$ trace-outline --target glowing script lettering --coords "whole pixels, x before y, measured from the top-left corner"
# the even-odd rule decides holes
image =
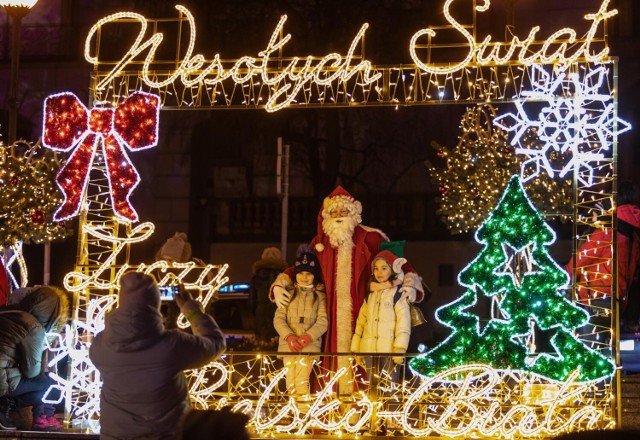
[[[217,266],[209,264],[201,266],[192,261],[185,263],[170,262],[161,260],[149,265],[142,263],[137,266],[133,266],[125,263],[120,266],[112,277],[111,270],[117,266],[116,261],[127,245],[143,241],[152,235],[154,231],[154,224],[149,222],[139,224],[129,232],[126,237],[115,237],[110,232],[106,232],[100,225],[93,225],[88,223],[82,226],[85,233],[92,238],[114,244],[112,251],[106,257],[99,267],[88,273],[74,271],[67,273],[64,279],[64,287],[70,292],[77,292],[87,289],[95,291],[118,290],[120,279],[125,272],[135,271],[163,277],[157,281],[159,285],[175,285],[182,284],[186,289],[197,290],[200,294],[197,299],[205,306],[213,299],[215,294],[229,280],[225,275],[228,265]],[[185,328],[189,325],[182,313],[178,319],[178,327]]]
[[[413,35],[410,42],[410,53],[413,61],[423,71],[436,74],[448,74],[462,69],[474,61],[480,65],[494,64],[503,65],[513,60],[514,54],[518,51],[517,61],[523,65],[540,64],[556,64],[566,67],[582,57],[588,62],[601,62],[608,56],[610,48],[606,47],[598,53],[591,53],[591,45],[601,22],[618,14],[616,9],[609,11],[607,9],[610,0],[604,0],[597,13],[585,15],[584,19],[592,21],[591,26],[580,45],[574,47],[578,41],[576,31],[570,28],[564,28],[555,32],[542,43],[534,41],[540,26],[533,27],[526,38],[522,40],[517,36],[513,37],[510,43],[491,42],[493,36],[489,35],[480,43],[476,42],[474,36],[451,15],[450,8],[454,0],[447,0],[443,9],[444,15],[448,23],[465,38],[468,45],[468,51],[465,58],[456,63],[451,64],[445,67],[440,67],[433,63],[426,63],[421,60],[416,51],[418,47],[418,39],[425,35],[432,38],[436,36],[436,32],[430,28],[422,29]],[[483,4],[476,7],[477,11],[482,12],[487,11],[490,5],[490,0],[484,0]],[[531,46],[535,43],[541,46],[540,50],[531,53]],[[550,50],[554,45],[558,46],[554,51]],[[570,48],[574,53],[567,53]]]
[[[532,388],[527,379],[509,371],[500,371],[486,365],[471,364],[452,368],[422,382],[415,387],[406,386],[402,403],[392,398],[388,401],[400,406],[397,410],[377,411],[376,417],[400,424],[406,437],[421,438],[431,435],[451,437],[530,437],[551,436],[580,429],[604,429],[613,427],[615,423],[603,410],[587,402],[589,394],[593,392],[593,384],[577,383],[579,371],[574,371],[566,382],[554,382],[536,385],[545,391],[532,397],[525,392],[506,396],[496,391],[506,382],[520,383],[514,389],[525,390]],[[374,408],[385,408],[385,396],[379,396],[377,401],[370,401],[371,390],[354,395],[354,403],[341,401],[335,394],[334,386],[347,371],[343,368],[338,370],[320,391],[311,396],[305,412],[298,407],[299,403],[292,398],[276,404],[272,401],[280,383],[288,373],[286,367],[276,371],[253,402],[246,397],[236,403],[234,409],[253,416],[250,422],[258,433],[276,432],[300,435],[312,427],[332,432],[356,433],[373,422]],[[207,383],[204,375],[194,373],[190,379],[192,392],[206,388],[208,396],[200,390],[196,399],[203,407],[213,399],[226,405],[233,401],[233,394],[220,394],[221,390]],[[220,373],[214,384],[222,386],[229,375],[242,374],[220,359],[209,365]],[[425,415],[416,418],[417,413]]]
[[[231,78],[236,84],[243,84],[258,77],[266,84],[272,87],[273,92],[264,107],[271,112],[290,105],[302,89],[308,84],[328,85],[335,81],[346,83],[360,72],[359,85],[364,86],[375,82],[381,77],[381,73],[371,74],[372,66],[370,61],[363,60],[355,66],[351,66],[358,44],[364,37],[368,24],[363,24],[351,44],[346,56],[336,53],[328,54],[314,64],[315,57],[309,54],[302,64],[300,57],[293,57],[286,67],[280,68],[275,75],[270,76],[269,62],[273,53],[283,48],[291,38],[290,33],[283,36],[283,28],[288,16],[282,16],[272,35],[266,48],[258,53],[259,58],[248,56],[241,57],[229,68],[225,68],[219,54],[215,55],[212,61],[207,61],[202,54],[193,54],[196,37],[196,29],[194,17],[187,8],[177,4],[176,9],[187,18],[189,29],[189,41],[185,54],[176,69],[162,81],[155,81],[150,74],[150,67],[164,38],[163,33],[155,33],[145,41],[147,22],[144,16],[131,12],[121,12],[102,18],[91,28],[85,42],[85,59],[95,65],[99,64],[98,58],[90,55],[93,38],[103,26],[125,20],[139,23],[140,27],[135,41],[121,59],[97,86],[98,91],[106,88],[111,80],[123,71],[127,65],[148,48],[147,55],[143,64],[142,79],[149,87],[158,88],[171,84],[179,78],[186,87],[199,84],[214,85]]]

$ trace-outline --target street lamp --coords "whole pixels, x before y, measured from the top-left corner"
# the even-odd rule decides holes
[[[19,62],[20,44],[21,22],[23,17],[28,14],[31,8],[36,4],[38,0],[0,0],[0,6],[4,7],[7,13],[12,19],[12,40],[11,63],[10,81],[9,100],[8,99],[9,109],[8,142],[10,146],[16,141],[18,111],[17,106],[18,78]]]

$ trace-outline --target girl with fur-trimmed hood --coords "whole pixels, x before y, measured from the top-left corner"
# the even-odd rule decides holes
[[[372,263],[372,275],[367,296],[359,311],[354,334],[351,343],[351,351],[355,353],[396,353],[404,355],[408,346],[411,329],[411,322],[409,302],[402,294],[401,289],[404,277],[401,267],[406,263],[406,259],[397,257],[391,251],[386,250],[378,253]],[[395,356],[392,360],[397,364],[402,364],[405,356]],[[387,363],[386,368],[392,371],[393,365]]]
[[[17,305],[4,308],[0,312],[0,362],[3,366],[0,370],[0,419],[0,428],[5,429],[16,429],[8,420],[8,412],[13,403],[17,408],[32,406],[34,430],[56,430],[63,427],[53,414],[54,408],[44,406],[41,398],[54,381],[43,372],[43,355],[45,347],[45,337],[47,332],[62,332],[69,316],[69,302],[65,292],[52,286],[40,286],[30,289]]]

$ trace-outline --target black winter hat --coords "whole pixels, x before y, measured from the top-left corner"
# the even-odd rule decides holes
[[[294,276],[301,272],[311,272],[314,276],[314,284],[319,282],[320,269],[319,264],[314,251],[308,244],[301,244],[296,251],[296,258],[294,270]]]

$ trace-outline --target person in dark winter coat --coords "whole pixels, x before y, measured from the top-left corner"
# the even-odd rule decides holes
[[[182,290],[175,300],[191,326],[192,334],[178,330],[165,330],[160,312],[160,294],[155,278],[145,274],[132,272],[124,275],[120,283],[119,306],[105,316],[105,329],[96,336],[90,348],[90,359],[100,372],[103,380],[100,406],[101,440],[141,439],[150,440],[165,440],[174,439],[180,418],[189,406],[187,386],[183,370],[202,367],[221,354],[226,348],[224,336],[213,318],[203,312],[199,302],[194,300],[188,291]]]
[[[254,262],[252,268],[253,276],[251,280],[249,302],[255,313],[256,319],[255,330],[256,340],[265,341],[270,340],[278,335],[273,324],[273,318],[277,307],[269,298],[269,292],[272,284],[276,278],[289,265],[282,258],[280,250],[275,247],[269,247],[264,249],[260,260]]]
[[[69,313],[69,302],[65,292],[52,286],[40,286],[30,289],[17,305],[5,307],[0,312],[0,363],[3,367],[0,371],[0,425],[1,429],[16,429],[7,419],[9,409],[12,404],[19,408],[32,406],[33,418],[33,430],[56,430],[63,427],[53,414],[54,407],[45,408],[42,402],[42,397],[54,381],[43,372],[43,355],[45,348],[45,337],[47,332],[61,332],[68,319]]]

